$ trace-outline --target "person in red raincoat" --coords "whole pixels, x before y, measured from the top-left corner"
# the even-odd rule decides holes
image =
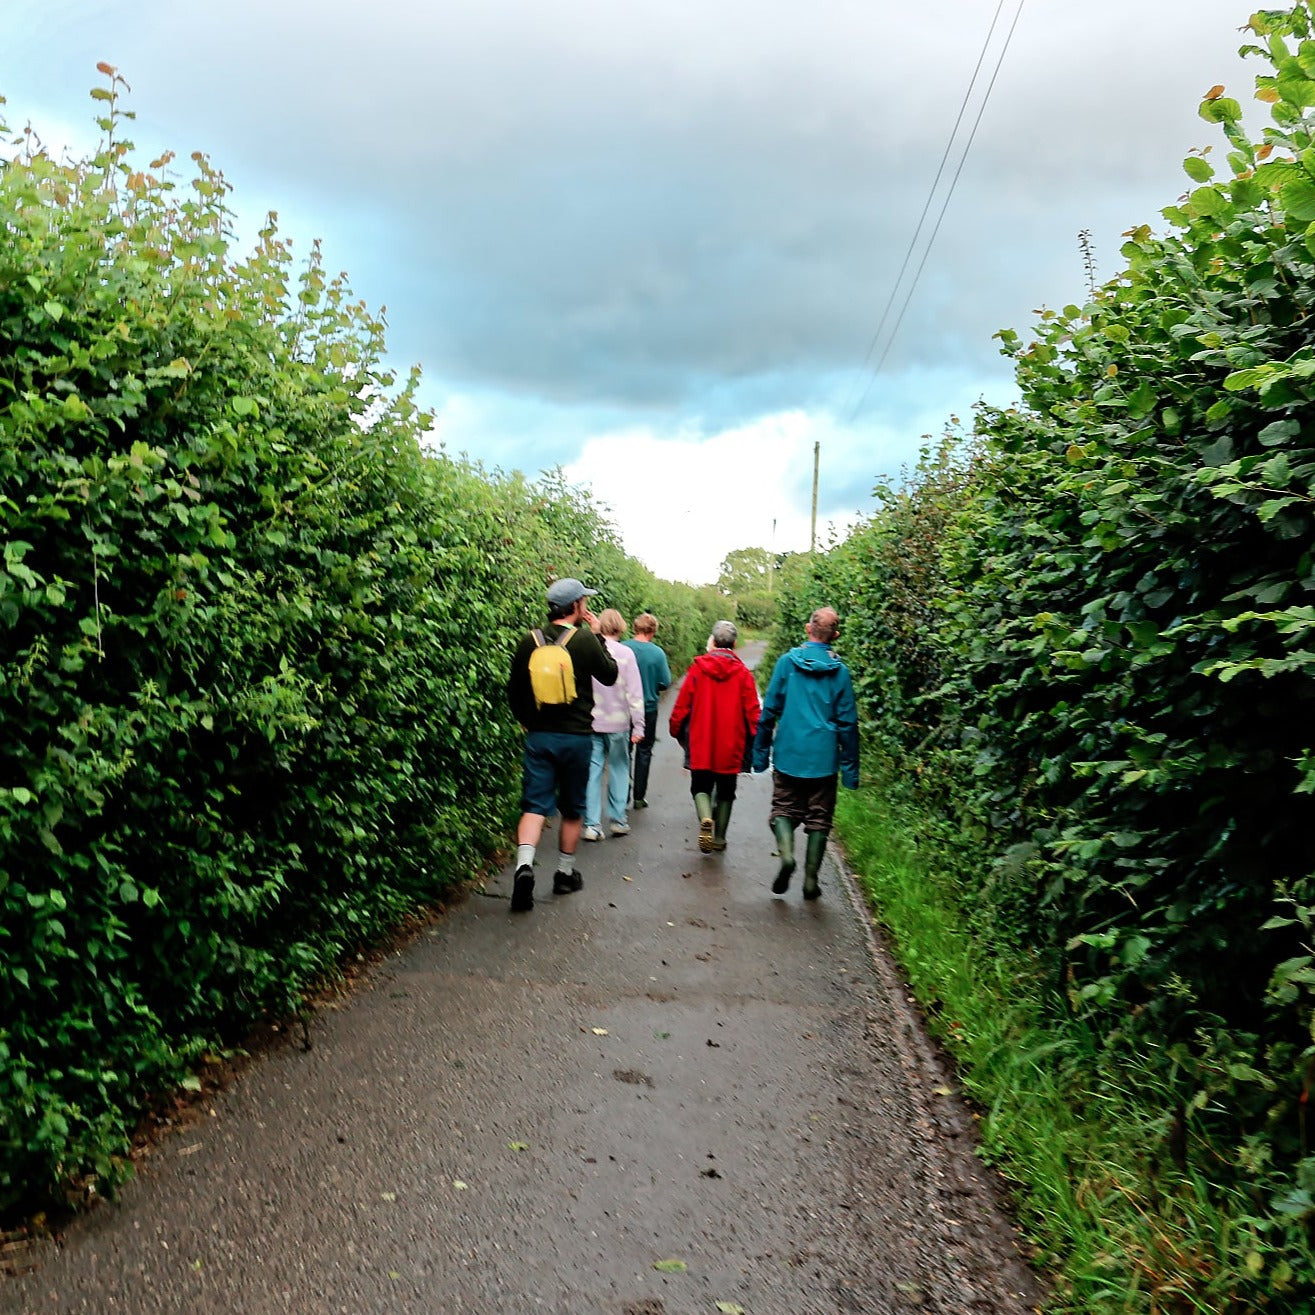
[[[670,735],[685,746],[693,796],[699,825],[698,846],[703,853],[724,850],[739,772],[749,771],[752,747],[760,713],[760,700],[753,675],[734,651],[739,635],[733,622],[722,620],[713,627],[707,651],[692,663],[683,681],[669,720]]]

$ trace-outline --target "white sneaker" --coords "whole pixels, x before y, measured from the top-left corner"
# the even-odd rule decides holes
[[[585,826],[581,832],[582,840],[590,842],[595,842],[600,841],[603,837],[601,830],[598,828],[590,826]]]
[[[630,833],[631,827],[625,822],[613,823],[611,827],[611,836],[623,836]]]

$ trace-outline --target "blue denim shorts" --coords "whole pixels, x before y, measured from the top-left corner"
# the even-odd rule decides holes
[[[537,731],[526,734],[523,765],[522,811],[547,816],[558,811],[564,820],[580,820],[584,815],[592,745],[592,735]]]

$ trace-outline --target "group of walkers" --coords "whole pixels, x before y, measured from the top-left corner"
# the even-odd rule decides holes
[[[645,808],[660,696],[672,681],[666,655],[656,642],[658,620],[647,611],[634,619],[634,639],[624,639],[625,619],[613,608],[593,615],[589,601],[598,592],[569,577],[547,587],[548,624],[523,636],[514,653],[507,689],[512,712],[525,731],[522,800],[510,910],[519,913],[533,908],[537,850],[547,817],[560,813],[553,894],[575,893],[584,883],[576,863],[579,841],[601,841],[605,813],[614,837],[630,833],[628,807]],[[840,631],[836,611],[822,606],[811,615],[802,644],[780,656],[761,702],[753,675],[737,654],[738,630],[730,620],[715,623],[705,651],[691,663],[669,717],[669,734],[683,746],[703,854],[724,851],[740,773],[774,771],[769,823],[777,842],[779,865],[771,890],[785,895],[796,868],[794,832],[802,826],[806,838],[802,895],[810,901],[820,896],[819,874],[834,813],[838,778],[848,789],[858,786],[859,746],[856,704],[849,670],[831,648]]]
[[[607,608],[598,615],[595,628],[608,652],[616,660],[620,677],[612,686],[593,681],[593,739],[582,836],[588,842],[602,839],[603,771],[608,771],[607,808],[613,837],[628,834],[627,805],[632,786],[631,758],[633,753],[633,805],[640,809],[647,807],[646,794],[660,695],[672,683],[667,656],[654,640],[658,624],[653,614],[644,613],[634,619],[635,639],[623,639],[625,622],[619,611]]]

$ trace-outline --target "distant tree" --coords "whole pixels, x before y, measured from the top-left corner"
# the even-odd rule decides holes
[[[799,582],[805,579],[815,559],[810,552],[779,553],[776,565],[774,585],[774,592],[779,591],[783,585],[793,587]]]
[[[774,594],[758,593],[760,594],[740,595],[736,600],[736,614],[735,619],[742,629],[766,630],[775,622],[777,611],[776,599]]]
[[[730,551],[720,564],[717,590],[725,596],[736,597],[743,595],[770,592],[777,557],[767,549],[751,547]]]

